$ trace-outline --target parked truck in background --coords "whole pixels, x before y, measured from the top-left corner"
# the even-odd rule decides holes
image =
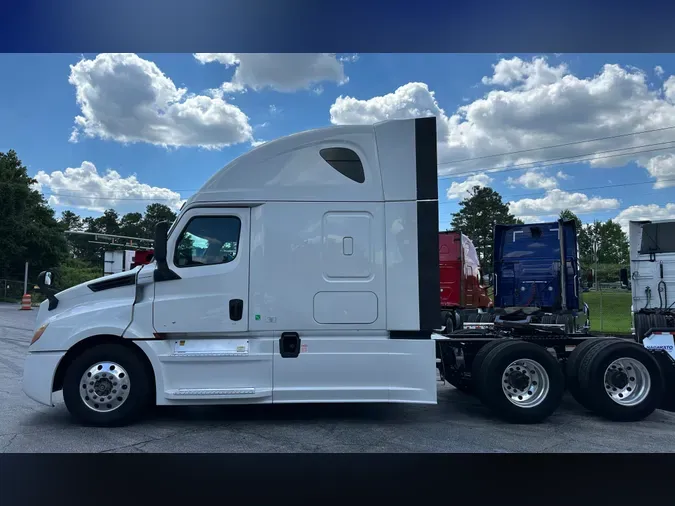
[[[493,253],[493,275],[492,279],[494,307],[489,314],[470,317],[464,324],[465,328],[483,328],[491,326],[497,321],[507,321],[542,327],[557,327],[568,333],[585,333],[589,327],[589,307],[582,303],[581,296],[576,225],[574,221],[561,221],[521,225],[496,225],[494,230]]]
[[[484,285],[485,278],[481,272],[479,259],[473,243],[466,235],[456,231],[439,232],[440,297],[441,303],[441,321],[443,325],[443,332],[447,334],[461,328],[464,321],[479,319],[493,304]]]
[[[675,330],[675,220],[663,220],[661,221],[630,221],[629,226],[630,260],[630,278],[626,269],[621,272],[622,284],[631,287],[632,302],[631,307],[634,334],[640,343],[650,329],[664,329]]]
[[[437,368],[442,378],[471,383],[471,391],[499,416],[512,422],[538,423],[554,413],[567,385],[582,405],[612,420],[641,420],[655,410],[663,398],[664,378],[657,358],[663,350],[649,351],[633,341],[568,333],[555,325],[543,327],[499,316],[488,329],[460,329],[448,335],[437,334],[441,315],[438,217],[437,142],[435,117],[316,129],[262,144],[215,173],[187,202],[172,225],[161,223],[156,228],[153,263],[54,292],[49,271],[40,273],[37,284],[48,299],[41,304],[24,364],[23,391],[37,402],[53,406],[53,392],[62,391],[67,410],[81,423],[105,426],[131,424],[152,405],[184,405],[373,402],[437,404]],[[497,290],[507,294],[542,279],[545,286],[535,293],[539,305],[554,284],[555,262],[517,263],[546,246],[555,249],[554,226],[522,226],[530,239],[510,248],[498,244]],[[571,263],[571,278],[575,275],[573,254],[561,255],[563,265]],[[502,230],[497,237],[518,237],[517,229]],[[566,238],[559,238],[563,253],[574,251]],[[569,298],[560,307],[575,305]]]

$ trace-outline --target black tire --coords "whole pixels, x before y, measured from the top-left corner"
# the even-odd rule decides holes
[[[656,360],[651,353],[635,342],[612,339],[593,347],[584,357],[579,366],[579,384],[588,404],[588,408],[604,418],[616,421],[640,421],[654,412],[661,403],[664,389],[662,373]],[[607,393],[605,379],[605,371],[614,360],[625,357],[640,362],[645,368],[650,378],[651,386],[647,395],[641,402],[632,406],[621,405],[614,401]]]
[[[126,425],[140,418],[148,407],[153,393],[151,389],[152,383],[145,366],[142,360],[135,351],[122,344],[101,344],[86,350],[81,354],[69,365],[64,377],[63,390],[63,395],[66,406],[71,415],[82,424],[88,425],[109,427]],[[115,362],[128,372],[129,384],[129,394],[125,401],[114,410],[105,412],[96,411],[85,404],[80,395],[80,391],[84,385],[80,384],[81,379],[88,369],[99,362]]]
[[[649,319],[650,323],[649,327],[652,328],[664,328],[668,327],[668,325],[667,320],[665,316],[660,314],[652,314]]]
[[[555,318],[555,323],[559,325],[561,324],[564,325],[564,329],[566,333],[572,333],[574,330],[574,319],[573,315],[565,314],[562,315],[556,315],[558,316],[553,318]]]
[[[544,324],[554,324],[555,322],[555,316],[551,315],[544,315],[541,319],[541,323]]]
[[[640,313],[636,313],[634,317],[635,334],[638,342],[642,342],[647,332],[651,326],[649,317],[650,315]]]
[[[448,312],[446,316],[445,323],[445,334],[450,334],[455,331],[454,325],[454,321],[453,314],[449,312]]]
[[[589,351],[596,346],[606,341],[604,338],[592,338],[582,342],[573,350],[568,359],[565,368],[567,388],[576,401],[581,405],[589,409],[587,401],[585,397],[585,393],[581,388],[579,382],[579,365]]]
[[[509,340],[489,351],[482,363],[479,373],[474,379],[477,391],[481,393],[481,400],[500,417],[512,423],[521,423],[528,424],[541,422],[553,414],[560,404],[565,390],[565,378],[561,367],[556,359],[544,348],[532,343],[516,340]],[[507,397],[502,386],[503,375],[509,365],[520,359],[527,359],[537,362],[546,373],[548,377],[548,391],[539,403],[530,407],[518,406]]]
[[[481,393],[477,383],[477,379],[481,373],[481,370],[483,362],[488,353],[498,346],[502,345],[511,340],[503,339],[495,339],[497,340],[490,341],[481,347],[474,357],[471,367],[471,374],[473,386],[473,392],[480,398],[482,394]]]
[[[480,316],[480,322],[487,323],[493,322],[494,320],[493,315],[492,315],[488,313],[481,313]]]
[[[471,313],[467,315],[465,321],[470,323],[473,322],[478,322],[479,320],[479,314],[477,313]]]

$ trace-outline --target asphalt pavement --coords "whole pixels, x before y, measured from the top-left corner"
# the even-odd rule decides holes
[[[7,453],[51,452],[417,452],[675,452],[675,413],[657,411],[646,420],[636,423],[614,423],[603,420],[586,411],[568,397],[554,415],[542,424],[525,426],[507,424],[496,418],[475,399],[459,392],[450,386],[439,383],[439,401],[437,406],[390,405],[306,405],[191,407],[156,407],[145,420],[132,426],[114,429],[81,427],[72,421],[63,403],[60,393],[55,394],[55,408],[43,406],[26,397],[21,388],[23,362],[32,333],[37,310],[20,311],[18,305],[0,304],[0,452]]]

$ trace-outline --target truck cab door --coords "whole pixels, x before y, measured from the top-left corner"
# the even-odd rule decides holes
[[[161,280],[155,283],[155,293],[153,319],[155,331],[161,334],[179,333],[200,338],[207,334],[225,337],[229,335],[248,331],[249,246],[250,224],[250,208],[195,208],[182,215],[167,242],[167,262],[170,269],[179,275],[180,279]]]
[[[250,208],[195,208],[183,213],[167,241],[167,265],[181,279],[156,280],[153,322],[156,333],[163,334],[170,349],[161,358],[164,374],[164,395],[168,402],[199,399],[225,403],[255,398],[257,402],[272,402],[273,339],[263,332],[251,333],[249,327]]]

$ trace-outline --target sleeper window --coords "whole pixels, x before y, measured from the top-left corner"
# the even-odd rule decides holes
[[[191,219],[181,233],[176,244],[174,262],[177,267],[185,267],[203,265],[211,265],[231,262],[236,258],[241,226],[240,218],[233,216],[203,216]]]
[[[362,162],[357,154],[352,150],[345,148],[326,148],[320,150],[320,156],[337,171],[346,177],[358,183],[363,183],[365,180],[365,174]]]

